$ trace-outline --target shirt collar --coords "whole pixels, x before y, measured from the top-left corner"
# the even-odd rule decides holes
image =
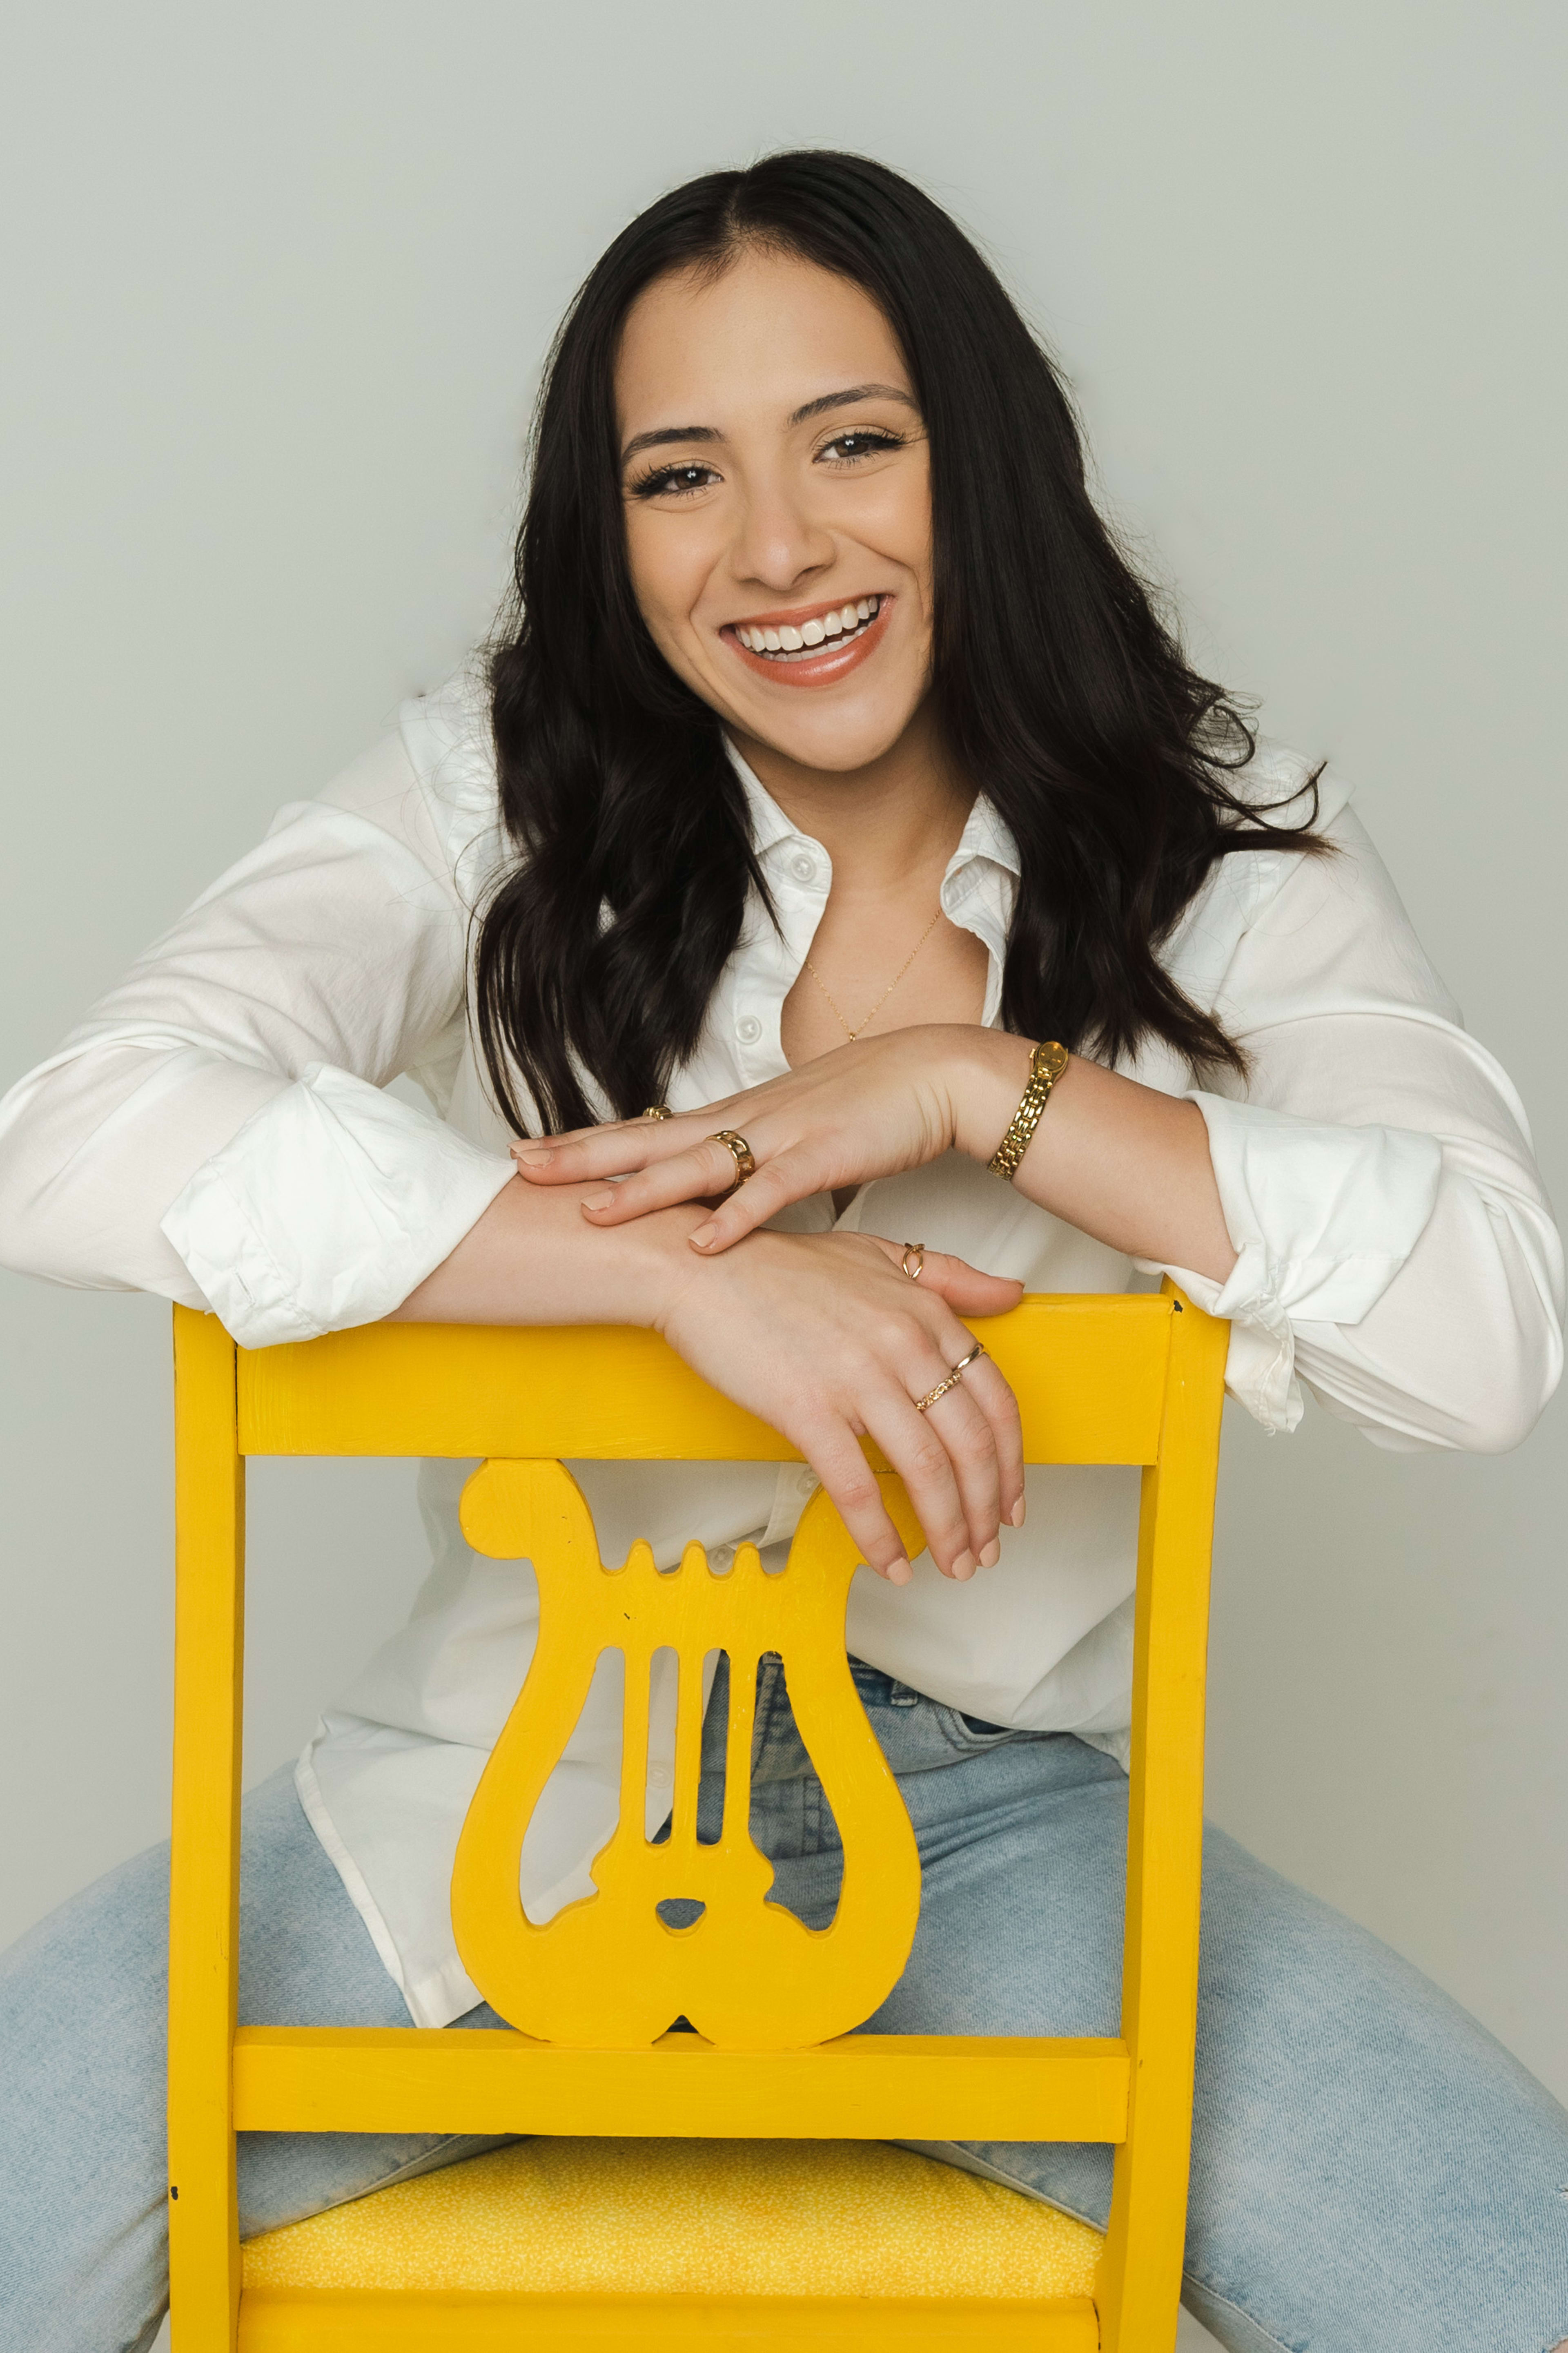
[[[1017,846],[1010,829],[985,794],[978,794],[946,871],[943,894],[946,899],[948,884],[977,860],[984,860],[1017,881],[1021,870]],[[727,736],[724,744],[746,796],[753,846],[760,860],[783,844],[798,844],[816,851],[827,866],[827,855],[822,845],[792,822]]]

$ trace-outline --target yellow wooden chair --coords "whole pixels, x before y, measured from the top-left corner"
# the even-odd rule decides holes
[[[692,1546],[677,1572],[658,1575],[646,1546],[606,1571],[584,1501],[560,1458],[788,1460],[792,1450],[640,1331],[374,1326],[266,1352],[237,1351],[214,1318],[176,1308],[177,1597],[169,2105],[172,2318],[175,2353],[363,2348],[814,2348],[1166,2353],[1174,2342],[1184,2236],[1198,1955],[1204,1683],[1209,1553],[1226,1330],[1167,1289],[1162,1297],[1037,1297],[977,1329],[1018,1395],[1028,1461],[1142,1465],[1121,2036],[1113,2040],[885,2037],[854,2032],[901,1973],[919,1909],[919,1859],[901,1799],[855,1695],[842,1631],[856,1550],[825,1496],[808,1506],[782,1575],[744,1547],[723,1577]],[[483,1457],[463,1497],[464,1528],[478,1550],[535,1562],[542,1612],[537,1658],[468,1814],[453,1878],[453,1921],[463,1961],[509,2031],[236,2029],[245,1458],[253,1453]],[[535,2136],[239,2245],[236,2211],[236,2129]],[[518,1897],[522,1829],[606,1646],[626,1658],[620,1825],[595,1864],[596,1894],[535,1926]],[[784,1656],[792,1704],[844,1838],[844,1883],[833,1925],[815,1933],[765,1898],[771,1874],[746,1830],[754,1666],[764,1651]],[[1107,2238],[1010,2189],[886,2144],[967,2138],[1115,2143],[1115,2188]],[[667,1645],[679,1654],[675,1794],[668,1838],[644,1833],[649,1661]],[[726,1811],[717,1844],[696,1838],[703,1658],[731,1659]],[[691,1927],[669,1928],[654,1907],[680,1895],[707,1905]],[[901,1486],[883,1484],[912,1554],[921,1541]]]

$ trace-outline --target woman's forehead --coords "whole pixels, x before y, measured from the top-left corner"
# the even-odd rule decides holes
[[[746,249],[720,273],[692,269],[665,276],[645,290],[628,314],[616,363],[616,398],[623,437],[667,424],[726,430],[730,423],[773,418],[782,423],[805,405],[847,385],[877,383],[907,392],[910,381],[899,344],[882,311],[860,286],[795,254]]]

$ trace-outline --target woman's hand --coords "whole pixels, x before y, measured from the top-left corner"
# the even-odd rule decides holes
[[[868,1435],[903,1481],[939,1568],[961,1579],[997,1558],[999,1525],[1022,1524],[1024,1483],[1018,1408],[1005,1379],[986,1356],[923,1415],[914,1403],[942,1381],[974,1345],[960,1316],[1004,1314],[1017,1303],[1022,1286],[928,1250],[917,1282],[900,1271],[901,1244],[857,1235],[758,1233],[720,1257],[693,1255],[687,1240],[703,1213],[685,1206],[637,1219],[617,1229],[595,1232],[579,1214],[575,1192],[508,1184],[446,1261],[395,1312],[395,1320],[499,1324],[629,1324],[658,1330],[702,1377],[787,1437],[816,1471],[870,1566],[897,1584],[910,1571],[858,1441]]]
[[[939,1385],[975,1345],[959,1315],[1005,1313],[1018,1302],[1021,1284],[982,1273],[957,1258],[927,1251],[918,1284],[900,1271],[902,1245],[869,1236],[761,1234],[708,1264],[688,1259],[690,1272],[653,1321],[693,1370],[788,1438],[816,1471],[869,1566],[892,1583],[907,1583],[911,1571],[858,1440],[868,1435],[902,1480],[933,1558],[943,1574],[963,1579],[998,1559],[1000,1525],[1023,1523],[1024,1472],[1018,1409],[1011,1389],[989,1356],[981,1356],[946,1395],[921,1414],[914,1402]]]
[[[817,1193],[850,1187],[925,1164],[959,1142],[968,1064],[981,1055],[1007,1066],[999,1096],[1021,1094],[1029,1072],[1028,1041],[959,1025],[925,1025],[846,1045],[755,1089],[670,1119],[625,1122],[512,1147],[519,1172],[532,1185],[575,1183],[611,1176],[626,1180],[584,1198],[583,1212],[592,1222],[609,1227],[679,1203],[728,1196],[690,1238],[700,1250],[721,1252],[790,1204]],[[756,1162],[755,1175],[734,1190],[735,1157],[712,1136],[721,1126],[742,1133]]]

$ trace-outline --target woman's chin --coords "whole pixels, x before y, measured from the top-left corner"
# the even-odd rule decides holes
[[[736,710],[734,726],[742,751],[750,741],[802,767],[832,774],[850,774],[870,766],[891,753],[907,732],[922,700],[918,696],[893,710],[847,706],[830,698],[800,713],[771,707],[761,711],[752,706]],[[790,697],[792,702],[807,700],[804,694]]]

